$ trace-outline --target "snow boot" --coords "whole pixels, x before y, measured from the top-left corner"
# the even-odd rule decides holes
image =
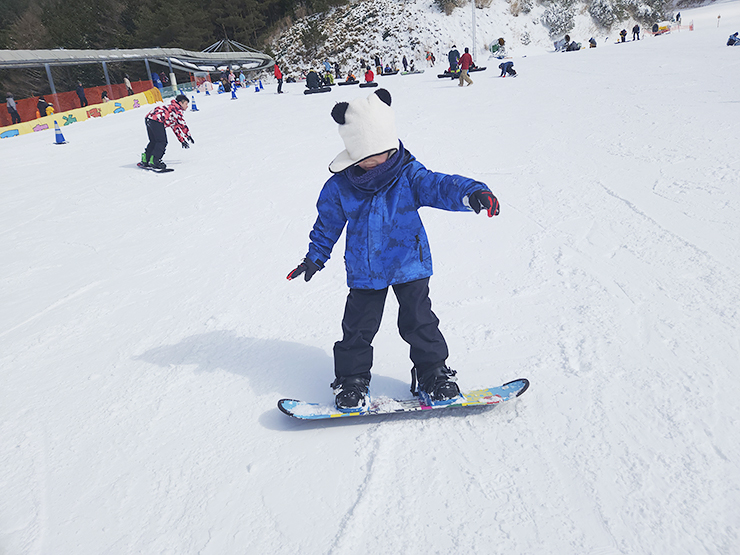
[[[147,162],[146,152],[142,153],[141,162],[141,166],[145,168],[150,166],[150,164],[148,160]]]
[[[166,169],[166,165],[163,161],[159,160],[154,161],[152,156],[149,167],[156,170],[162,170]]]
[[[361,376],[338,377],[330,386],[334,389],[335,399],[335,405],[337,409],[342,412],[353,412],[366,410],[369,405],[369,379]]]
[[[460,390],[456,383],[456,372],[443,364],[419,374],[415,367],[412,371],[412,393],[414,390],[415,383],[418,378],[418,388],[417,392],[423,402],[429,406],[450,404],[460,397]]]

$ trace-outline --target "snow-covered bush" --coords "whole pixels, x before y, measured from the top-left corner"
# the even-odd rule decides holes
[[[605,28],[609,28],[614,23],[618,20],[616,13],[610,0],[593,0],[588,8],[588,11],[595,23]]]
[[[547,6],[541,20],[542,24],[548,28],[551,37],[559,37],[569,32],[574,26],[574,19],[575,13],[573,9],[570,5],[552,3]]]
[[[532,0],[511,0],[510,5],[510,11],[516,18],[521,14],[528,14],[532,9]]]

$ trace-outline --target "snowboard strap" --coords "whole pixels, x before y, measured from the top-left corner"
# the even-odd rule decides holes
[[[417,387],[417,371],[415,365],[411,370],[411,386],[410,390],[413,396],[417,396],[419,395]]]

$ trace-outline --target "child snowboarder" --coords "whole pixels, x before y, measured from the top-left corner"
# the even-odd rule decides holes
[[[513,62],[509,61],[501,63],[498,67],[501,71],[500,77],[506,77],[507,74],[511,76],[516,77],[517,73],[513,67]]]
[[[183,118],[183,112],[188,109],[189,101],[186,95],[180,94],[167,105],[159,106],[152,110],[145,118],[149,142],[142,156],[141,167],[164,171],[166,165],[162,160],[167,144],[166,127],[171,127],[183,148],[189,148],[191,143],[195,143]]]
[[[345,260],[349,290],[342,324],[343,338],[334,345],[335,405],[343,413],[367,408],[373,354],[372,341],[379,328],[388,288],[392,286],[399,303],[398,327],[401,336],[410,346],[410,357],[413,362],[412,385],[418,380],[418,393],[426,404],[450,404],[460,395],[453,370],[447,367],[448,347],[439,329],[439,321],[432,311],[429,295],[429,279],[432,274],[432,263],[428,240],[418,212],[419,207],[429,206],[452,211],[487,211],[489,217],[499,214],[499,203],[485,184],[465,177],[431,172],[415,159],[398,139],[390,93],[382,88],[367,97],[338,103],[331,112],[346,148],[331,162],[329,169],[334,175],[324,185],[317,204],[318,217],[311,233],[309,249],[303,261],[286,278],[291,281],[303,274],[306,282],[325,265],[337,240],[347,225]]]

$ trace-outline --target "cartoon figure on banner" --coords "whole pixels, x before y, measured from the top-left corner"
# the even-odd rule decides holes
[[[66,122],[62,125],[65,126],[70,125],[70,124],[78,122],[77,118],[72,114],[69,115],[63,115],[62,117],[65,121]]]
[[[102,117],[102,114],[100,109],[98,108],[94,108],[87,111],[86,110],[86,114],[89,118],[96,117]]]
[[[113,113],[120,113],[125,112],[125,110],[119,102],[115,102],[114,104],[116,107]]]

